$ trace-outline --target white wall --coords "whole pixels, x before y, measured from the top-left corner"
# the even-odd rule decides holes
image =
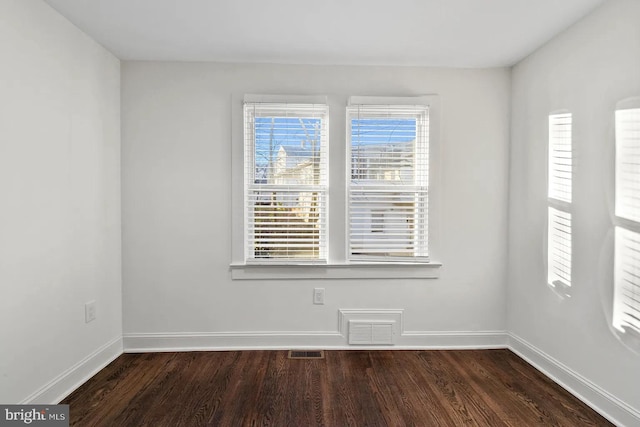
[[[512,120],[510,170],[510,222],[508,292],[508,329],[515,336],[536,348],[541,358],[565,367],[600,394],[611,393],[621,406],[636,412],[635,422],[640,422],[640,355],[633,353],[614,337],[610,326],[613,289],[612,266],[613,243],[612,238],[614,151],[614,110],[617,101],[640,94],[640,2],[629,0],[611,1],[513,68]],[[573,239],[573,280],[570,298],[560,298],[546,286],[546,209],[548,114],[563,108],[573,113],[574,150]]]
[[[510,72],[506,69],[470,70],[376,67],[252,65],[200,63],[126,62],[122,66],[122,98],[123,260],[125,349],[174,348],[207,348],[304,345],[338,346],[346,342],[337,336],[339,308],[404,309],[404,335],[401,344],[432,346],[461,345],[504,345],[505,313],[508,132]],[[344,149],[344,109],[349,95],[409,95],[439,94],[441,106],[441,157],[432,160],[441,173],[440,223],[437,260],[444,265],[439,279],[299,280],[247,281],[231,280],[232,214],[231,205],[232,99],[245,94],[327,94],[333,99],[330,150]],[[312,306],[312,287],[326,287],[325,306]],[[335,229],[332,239],[344,238]]]
[[[55,402],[92,372],[121,351],[121,299],[120,198],[119,158],[120,152],[119,61],[40,0],[2,0],[0,4],[0,50],[2,57],[0,74],[0,403]],[[97,301],[97,320],[85,325],[84,303],[91,300]]]

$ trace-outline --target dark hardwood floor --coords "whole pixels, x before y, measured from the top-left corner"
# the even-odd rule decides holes
[[[205,352],[124,354],[61,402],[70,405],[72,426],[338,426],[527,426],[531,425],[566,426],[613,425],[508,350],[420,351],[326,351],[324,360],[290,360],[285,351]]]

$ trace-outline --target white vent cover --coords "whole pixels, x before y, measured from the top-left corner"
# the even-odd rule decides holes
[[[394,345],[394,328],[395,322],[391,321],[357,321],[351,320],[349,323],[349,331],[348,340],[349,344],[372,345]]]

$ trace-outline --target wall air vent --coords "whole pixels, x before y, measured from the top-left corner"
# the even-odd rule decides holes
[[[364,345],[394,345],[394,330],[395,322],[391,321],[355,321],[351,320],[349,323],[349,331],[348,340],[349,344]]]

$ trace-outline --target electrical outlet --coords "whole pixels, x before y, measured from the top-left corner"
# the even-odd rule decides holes
[[[88,302],[85,305],[85,323],[88,323],[96,319],[96,300]]]
[[[313,303],[317,305],[323,305],[324,303],[324,288],[314,288],[313,299]]]

